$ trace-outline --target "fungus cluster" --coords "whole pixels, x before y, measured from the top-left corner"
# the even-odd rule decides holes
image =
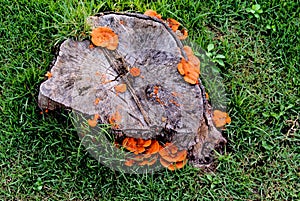
[[[185,60],[183,57],[178,65],[178,70],[181,75],[184,75],[184,80],[190,84],[194,84],[198,83],[198,80],[200,72],[200,61],[194,54],[191,48],[187,46],[186,46],[182,49],[186,52],[188,59],[189,60]],[[168,18],[164,21],[161,16],[160,14],[159,14],[155,11],[151,10],[147,10],[144,14],[151,17],[154,17],[164,22],[171,28],[173,32],[175,32],[177,36],[180,40],[184,40],[188,37],[188,33],[185,29],[179,30],[180,24],[179,22],[174,19],[170,18]]]
[[[112,114],[108,119],[109,124],[111,125],[113,129],[119,129],[119,125],[122,119],[122,117],[120,113],[119,114],[118,110],[116,110],[115,113]]]
[[[177,146],[176,146],[172,143],[166,143],[164,148],[159,151],[160,158],[160,162],[162,165],[170,170],[180,169],[181,168],[185,165],[187,161],[186,156],[187,158],[187,151],[185,150],[179,150]]]
[[[145,11],[144,15],[151,16],[149,17],[154,17],[159,19],[162,20],[162,16],[155,11],[153,10],[148,10],[146,11]]]
[[[186,164],[187,160],[187,150],[180,150],[173,144],[169,142],[164,144],[160,143],[156,140],[150,140],[152,139],[145,140],[140,138],[126,137],[121,143],[124,148],[128,151],[134,153],[134,157],[132,157],[126,160],[125,163],[126,166],[131,166],[135,165],[142,166],[146,165],[150,166],[154,164],[159,161],[162,166],[167,168],[170,170],[174,170],[182,168]],[[116,143],[118,148],[120,146]]]
[[[184,50],[188,58],[188,60],[185,60],[183,57],[177,67],[179,73],[184,76],[184,80],[189,83],[191,84],[195,84],[198,83],[198,80],[200,72],[200,60],[194,54],[192,50],[189,46],[184,46],[183,50]]]
[[[162,16],[155,11],[151,10],[148,10],[143,14],[152,17],[154,17],[166,23],[172,30],[177,36],[180,40],[183,40],[187,38],[188,37],[188,33],[186,29],[179,30],[179,28],[181,24],[179,22],[172,18],[168,18],[165,20],[162,19]]]

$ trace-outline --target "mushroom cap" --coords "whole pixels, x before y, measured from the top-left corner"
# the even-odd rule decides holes
[[[88,123],[90,127],[96,127],[97,123],[97,120],[92,119],[88,119]]]
[[[190,46],[184,46],[183,49],[185,52],[187,56],[192,55],[194,54]]]
[[[136,162],[132,159],[127,159],[124,164],[127,166],[131,167],[129,166],[131,166]]]
[[[194,57],[190,57],[192,58],[194,63],[190,62],[188,62],[183,58],[182,58],[180,63],[177,66],[177,68],[180,74],[183,75],[184,75],[184,80],[189,83],[192,84],[196,84],[198,81],[200,70],[200,61],[198,62]],[[197,64],[197,62],[199,63],[199,67],[195,67],[194,64]]]
[[[209,98],[209,95],[206,91],[205,96],[205,97],[208,101]]]
[[[158,156],[156,155],[151,158],[150,159],[146,158],[142,161],[137,164],[141,166],[148,165],[149,166],[154,164],[157,160]]]
[[[178,29],[180,25],[180,23],[174,19],[170,18],[167,18],[166,22],[167,22],[169,26],[172,30],[172,31],[176,32]]]
[[[231,118],[229,117],[228,113],[220,111],[221,110],[214,110],[213,113],[213,122],[214,122],[216,127],[222,127],[226,124],[230,123],[231,122]]]
[[[117,48],[119,40],[118,39],[118,35],[115,34],[110,28],[106,27],[98,27],[94,29],[93,28],[91,35],[91,40],[94,45],[97,46],[105,47],[110,50],[114,50]]]
[[[141,72],[139,68],[136,67],[132,67],[129,71],[131,75],[135,77],[139,76]]]
[[[184,75],[184,80],[189,83],[191,84],[195,84],[198,83],[199,76],[200,72],[200,61],[197,56],[195,56],[192,50],[189,46],[184,46],[183,48],[187,55],[188,59],[188,61],[186,61],[183,57],[181,60],[178,64],[177,67],[178,72],[182,75]]]
[[[162,19],[162,16],[155,11],[153,10],[148,10],[146,11],[145,11],[144,15],[150,16],[151,17],[155,17],[159,19]]]
[[[179,62],[177,66],[178,72],[182,75],[184,75],[185,74],[183,65],[185,65],[181,62],[180,63]]]
[[[138,154],[142,153],[146,150],[145,148],[151,145],[151,140],[137,139],[130,137],[128,137],[124,139],[122,143],[122,146],[128,150],[134,153],[134,154]]]
[[[127,88],[126,84],[118,84],[120,85],[116,85],[114,88],[117,93],[124,93],[127,89]]]
[[[94,127],[96,126],[98,122],[97,121],[100,117],[100,115],[99,114],[95,114],[93,118],[94,119],[88,119],[88,122],[89,126]]]
[[[157,140],[152,140],[152,142],[148,149],[146,150],[145,154],[154,154],[159,152],[160,148],[160,146]]]
[[[118,125],[121,121],[122,120],[122,116],[120,114],[118,110],[116,110],[115,113],[112,114],[108,119],[109,124],[111,124],[113,128],[117,128],[119,127]]]
[[[160,158],[160,162],[162,165],[163,166],[167,168],[172,171],[174,171],[174,170],[183,168],[184,166],[187,162],[187,160],[186,159],[182,161],[177,162],[173,162],[173,163],[167,161],[162,158]]]
[[[158,156],[157,154],[155,155],[143,154],[139,154],[137,155],[132,158],[127,159],[124,164],[127,166],[131,166],[135,164],[136,164],[140,166],[148,165],[149,166],[153,165],[157,160]]]
[[[179,151],[177,147],[174,144],[170,143],[166,143],[166,144],[165,148],[160,150],[159,153],[160,156],[165,160],[169,162],[174,162],[183,161],[185,159],[187,155],[187,151],[185,150],[183,150]]]
[[[188,59],[189,63],[193,65],[196,71],[197,70],[199,69],[199,74],[200,72],[200,61],[197,56],[193,55],[188,55]]]
[[[45,75],[49,80],[52,76],[53,76],[51,72],[48,71]]]
[[[176,33],[177,37],[181,40],[183,40],[187,38],[188,37],[188,33],[186,29],[182,29],[181,31],[177,30]]]

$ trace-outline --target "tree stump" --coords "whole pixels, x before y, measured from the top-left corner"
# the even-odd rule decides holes
[[[78,41],[67,39],[61,44],[58,56],[51,70],[51,77],[40,85],[39,102],[40,107],[50,109],[61,107],[71,108],[76,117],[76,125],[82,138],[87,135],[86,126],[92,129],[103,126],[108,125],[113,141],[122,143],[125,138],[148,139],[156,140],[161,144],[172,143],[180,150],[187,150],[187,157],[191,165],[198,167],[212,162],[212,151],[221,143],[225,143],[226,141],[212,123],[212,113],[209,105],[205,97],[205,90],[200,80],[195,84],[190,84],[186,82],[178,71],[177,67],[182,58],[189,60],[182,43],[166,23],[159,19],[140,14],[130,13],[114,13],[110,12],[91,17],[87,20],[93,28],[102,27],[109,27],[118,37],[118,47],[114,50],[93,46],[90,40]],[[92,131],[92,136],[86,146],[94,145],[100,129]],[[98,158],[105,154],[92,151],[93,155]],[[86,124],[95,120],[98,126]],[[138,70],[137,75],[132,70]]]

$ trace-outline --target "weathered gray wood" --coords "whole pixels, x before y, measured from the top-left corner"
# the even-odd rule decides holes
[[[206,163],[211,156],[211,152],[218,143],[225,140],[213,125],[209,107],[204,97],[205,92],[203,87],[199,84],[193,85],[186,83],[177,71],[177,65],[182,57],[186,57],[181,43],[170,29],[162,22],[140,14],[130,14],[111,13],[103,15],[90,17],[89,22],[93,28],[100,26],[108,26],[119,36],[119,45],[116,50],[110,51],[99,47],[89,48],[90,40],[81,41],[67,40],[61,44],[59,54],[54,65],[51,70],[52,77],[40,85],[39,105],[44,108],[54,109],[57,105],[71,108],[77,112],[90,115],[99,114],[101,122],[108,124],[110,117],[116,113],[121,114],[121,120],[118,124],[118,130],[123,132],[127,136],[137,137],[147,139],[171,133],[173,142],[177,144],[180,148],[189,150],[189,161],[196,166]],[[113,87],[124,82],[127,86],[126,93],[117,93]],[[135,78],[127,71],[132,67],[138,67],[141,71],[141,76]],[[158,93],[154,93],[154,88],[159,89]],[[96,99],[100,100],[98,104],[94,103]],[[49,108],[49,99],[51,103]]]

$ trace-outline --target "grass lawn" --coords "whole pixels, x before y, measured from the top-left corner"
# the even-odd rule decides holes
[[[163,0],[143,2],[138,0],[128,1],[92,1],[60,0],[56,1],[40,0],[31,1],[23,0],[1,0],[0,7],[0,164],[0,200],[300,200],[300,134],[299,130],[300,108],[300,56],[300,12],[299,1],[260,1],[249,3],[238,1],[180,1]],[[120,11],[136,11],[143,12],[147,9],[157,10],[164,17],[172,17],[181,22],[189,31],[189,35],[205,50],[209,44],[214,44],[214,52],[225,56],[224,66],[219,65],[229,101],[228,109],[232,122],[223,133],[228,141],[224,155],[216,155],[216,171],[208,172],[187,166],[182,170],[174,172],[163,170],[154,174],[128,175],[113,171],[103,166],[90,156],[81,145],[77,134],[66,112],[52,112],[42,116],[37,105],[38,88],[54,57],[54,47],[67,37],[84,38],[88,30],[84,25],[85,18],[98,12],[107,10]],[[254,5],[259,3],[262,14]]]

